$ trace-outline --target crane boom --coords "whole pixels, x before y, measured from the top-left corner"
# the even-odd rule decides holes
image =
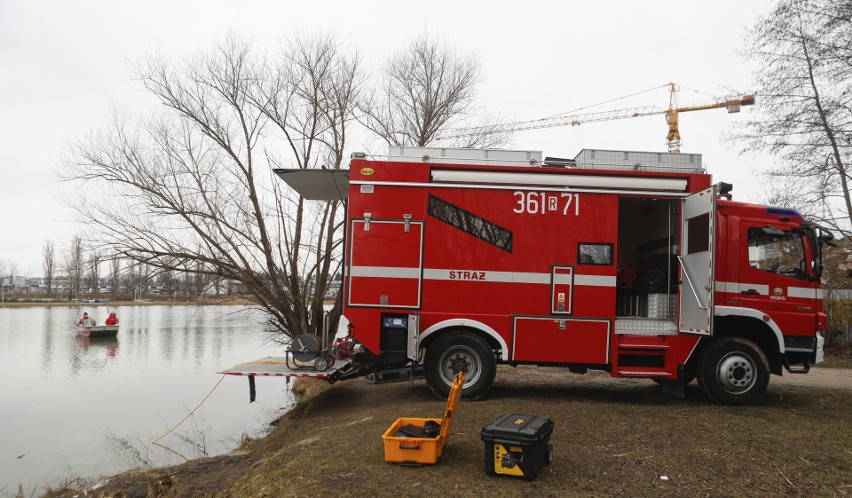
[[[754,105],[755,100],[753,95],[744,95],[739,98],[716,102],[708,104],[684,107],[674,109],[678,112],[685,112],[709,109],[724,108],[729,108],[729,112],[738,112],[738,110],[730,110],[739,106],[745,106]]]
[[[436,139],[446,139],[459,138],[484,134],[512,132],[563,126],[576,126],[587,123],[614,120],[626,118],[662,114],[666,111],[656,106],[646,106],[614,110],[554,117],[485,126],[447,130],[436,135]]]
[[[669,128],[667,136],[667,143],[669,152],[680,152],[681,140],[678,127],[678,113],[721,108],[727,108],[729,113],[739,112],[741,106],[753,105],[755,100],[753,95],[744,95],[734,98],[719,100],[709,103],[684,107],[676,107],[676,87],[675,83],[670,83],[670,99],[669,108],[665,110],[657,106],[648,106],[570,115],[565,115],[539,119],[467,128],[453,129],[440,132],[435,136],[436,140],[459,138],[479,135],[522,131],[563,126],[576,126],[587,123],[664,114]]]
[[[742,95],[741,97],[717,101],[711,103],[684,107],[673,108],[676,91],[675,84],[671,82],[671,92],[670,107],[666,112],[666,121],[669,127],[667,135],[667,143],[669,152],[680,152],[681,139],[679,131],[679,126],[678,113],[721,108],[727,108],[728,113],[733,113],[740,112],[741,106],[745,106],[754,105],[755,100],[753,95]]]

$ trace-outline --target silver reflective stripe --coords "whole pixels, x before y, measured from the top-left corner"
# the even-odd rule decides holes
[[[511,283],[550,284],[552,276],[550,273],[519,272],[509,272],[481,270],[423,269],[423,279],[430,280],[477,281]],[[401,278],[420,278],[420,268],[360,266],[352,266],[349,270],[349,274],[353,277]],[[574,274],[573,279],[573,285],[604,287],[616,287],[616,276],[584,275]],[[572,275],[557,274],[554,281],[558,284],[572,284]]]
[[[761,295],[769,295],[769,285],[734,282],[728,282],[716,281],[715,284],[716,291],[732,293],[738,293],[752,289],[756,291]]]
[[[724,292],[739,293],[739,284],[730,282],[716,281],[715,284],[715,288],[717,292]]]
[[[737,293],[751,289],[755,290],[761,295],[769,295],[769,285],[748,283],[716,281],[716,290],[720,292]],[[824,295],[823,289],[819,288],[818,289],[801,287],[788,287],[787,292],[787,297],[810,299],[822,299]]]
[[[789,287],[787,292],[789,297],[811,299],[822,299],[822,289],[807,288],[797,287]]]
[[[552,186],[586,188],[626,188],[640,190],[657,190],[686,191],[687,180],[668,178],[601,176],[595,175],[573,175],[530,173],[506,172],[441,170],[435,169],[432,173],[432,182],[482,184],[507,184],[537,186]]]
[[[567,285],[571,284],[573,279],[571,274],[555,274],[554,279],[554,283],[558,285]]]
[[[574,280],[575,285],[602,287],[616,287],[616,277],[614,276],[584,275],[576,274]]]
[[[528,190],[558,192],[567,192],[566,187],[550,187],[519,185],[508,185],[492,184],[494,185],[450,183],[445,184],[435,183],[405,182],[375,182],[351,181],[350,184],[355,185],[364,185],[366,184],[378,186],[403,187],[417,187],[482,190]],[[645,191],[626,189],[615,190],[570,188],[570,192],[577,193],[618,194],[632,195],[640,192],[645,195],[651,195],[658,197],[680,198],[686,196],[684,192],[650,191]]]
[[[416,279],[420,277],[420,272],[419,268],[393,267],[358,266],[352,266],[350,269],[350,275],[353,277],[367,277],[390,278],[412,278]]]
[[[473,270],[426,269],[424,270],[424,279],[431,280],[477,280],[491,282],[550,284],[551,278],[550,274],[542,273],[511,272]]]

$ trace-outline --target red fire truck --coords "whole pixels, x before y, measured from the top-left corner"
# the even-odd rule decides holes
[[[394,147],[388,157],[374,158],[356,152],[348,172],[276,170],[282,178],[307,197],[346,200],[344,312],[358,346],[348,365],[328,375],[333,382],[420,362],[430,388],[445,397],[459,369],[465,371],[463,396],[474,399],[483,396],[493,383],[497,364],[564,367],[578,374],[594,368],[618,377],[655,379],[673,392],[683,392],[685,384],[696,378],[705,394],[716,403],[751,404],[765,392],[770,374],[805,373],[823,358],[823,332],[827,326],[820,284],[821,246],[834,238],[826,228],[805,220],[796,210],[731,201],[731,185],[711,183],[711,176],[703,172],[700,155],[596,150],[585,150],[573,159],[543,158],[540,152]]]

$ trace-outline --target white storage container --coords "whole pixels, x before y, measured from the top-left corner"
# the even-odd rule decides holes
[[[483,164],[517,166],[540,166],[542,162],[542,152],[529,150],[479,149],[463,148],[418,147],[408,146],[389,146],[388,157],[392,161],[413,162],[428,162],[440,164]]]
[[[583,149],[575,158],[577,168],[586,169],[614,169],[618,170],[671,172],[704,173],[701,154],[672,153],[664,152],[650,152],[615,150]]]

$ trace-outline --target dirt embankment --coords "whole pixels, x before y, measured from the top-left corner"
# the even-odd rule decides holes
[[[774,376],[770,379],[770,383],[783,386],[791,386],[815,388],[824,388],[852,390],[852,369],[834,368],[812,368],[808,374],[804,375],[798,375],[788,374],[781,377]]]
[[[295,409],[283,417],[273,433],[230,455],[194,461],[177,467],[122,474],[87,495],[117,497],[182,496],[274,497],[281,496],[476,496],[498,493],[505,496],[666,496],[789,495],[822,496],[852,494],[852,370],[816,368],[807,376],[772,377],[768,392],[756,407],[727,407],[708,404],[695,383],[688,386],[685,399],[665,395],[651,380],[616,380],[601,372],[578,376],[556,368],[500,367],[494,387],[483,401],[461,403],[443,459],[435,466],[404,468],[384,462],[381,434],[398,417],[441,417],[445,403],[434,397],[422,381],[372,385],[356,380],[331,385],[306,383],[310,391]],[[533,482],[487,476],[484,472],[484,445],[478,433],[500,415],[509,412],[546,415],[556,423],[553,434],[554,460]]]

